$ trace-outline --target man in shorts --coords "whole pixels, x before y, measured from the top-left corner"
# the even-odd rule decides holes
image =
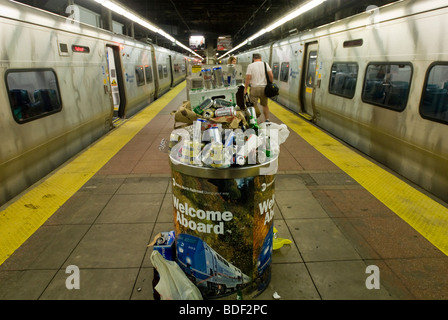
[[[265,121],[269,121],[269,114],[268,99],[265,94],[264,91],[267,84],[265,69],[265,64],[262,60],[260,54],[256,53],[253,57],[254,62],[250,64],[247,69],[246,74],[244,94],[246,94],[249,86],[251,87],[249,96],[252,103],[254,103],[255,108],[258,118],[261,114],[261,113],[258,107],[258,102],[263,108],[263,112]],[[267,72],[269,77],[272,83],[273,81],[273,75],[272,70],[266,62]]]

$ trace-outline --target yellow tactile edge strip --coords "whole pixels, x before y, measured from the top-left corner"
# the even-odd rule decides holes
[[[60,207],[75,193],[97,172],[148,123],[175,97],[187,86],[184,81],[130,119],[92,145],[82,153],[49,176],[46,180],[26,193],[16,201],[10,204],[7,208],[0,212],[0,265],[23,243]]]
[[[393,175],[350,149],[291,112],[282,107],[273,101],[270,101],[270,111],[285,124],[298,134],[322,154],[354,179],[368,191],[405,221],[447,256],[448,254],[448,209]]]

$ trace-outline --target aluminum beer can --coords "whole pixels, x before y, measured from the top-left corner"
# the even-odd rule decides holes
[[[215,117],[228,116],[236,116],[236,112],[234,107],[222,107],[224,108],[220,108],[216,110],[215,111]]]
[[[202,116],[207,119],[213,118],[215,115],[215,111],[212,109],[211,108],[204,110],[204,111],[202,115]]]
[[[209,99],[205,99],[200,105],[193,109],[194,112],[198,114],[202,114],[204,110],[205,110],[213,106],[213,102],[212,100],[208,98]]]
[[[202,119],[201,118],[197,119],[197,122],[200,123],[201,127],[201,130],[202,132],[206,130],[209,123],[208,122],[206,119]]]
[[[220,131],[218,127],[216,126],[209,128],[210,132],[210,141],[213,142],[217,142],[222,144],[222,140]]]
[[[222,99],[215,99],[214,102],[214,106],[215,108],[230,107],[234,106],[232,102]]]

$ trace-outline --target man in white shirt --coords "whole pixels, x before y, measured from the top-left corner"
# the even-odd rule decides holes
[[[249,86],[249,84],[251,88],[249,97],[252,103],[253,102],[257,113],[257,117],[261,115],[261,113],[258,107],[258,101],[263,108],[263,112],[265,119],[265,121],[269,121],[269,116],[268,99],[265,94],[264,91],[267,84],[265,68],[265,64],[262,60],[260,54],[257,53],[253,55],[254,62],[250,64],[247,69],[246,74],[244,94],[246,94]],[[271,82],[273,82],[273,75],[272,70],[268,64],[266,63],[267,72]]]

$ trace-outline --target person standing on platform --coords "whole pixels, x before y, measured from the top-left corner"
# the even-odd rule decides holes
[[[235,56],[231,56],[230,58],[229,56],[228,63],[229,64],[236,64],[237,62],[237,60]]]
[[[249,64],[246,73],[245,85],[244,94],[246,94],[250,84],[250,92],[249,97],[255,108],[257,116],[258,118],[261,114],[257,104],[260,104],[263,108],[263,112],[265,121],[269,121],[269,114],[268,99],[264,92],[267,82],[265,68],[265,63],[263,62],[260,54],[257,53],[253,55],[253,63]],[[266,63],[266,68],[270,81],[273,82],[273,75],[271,67]]]

